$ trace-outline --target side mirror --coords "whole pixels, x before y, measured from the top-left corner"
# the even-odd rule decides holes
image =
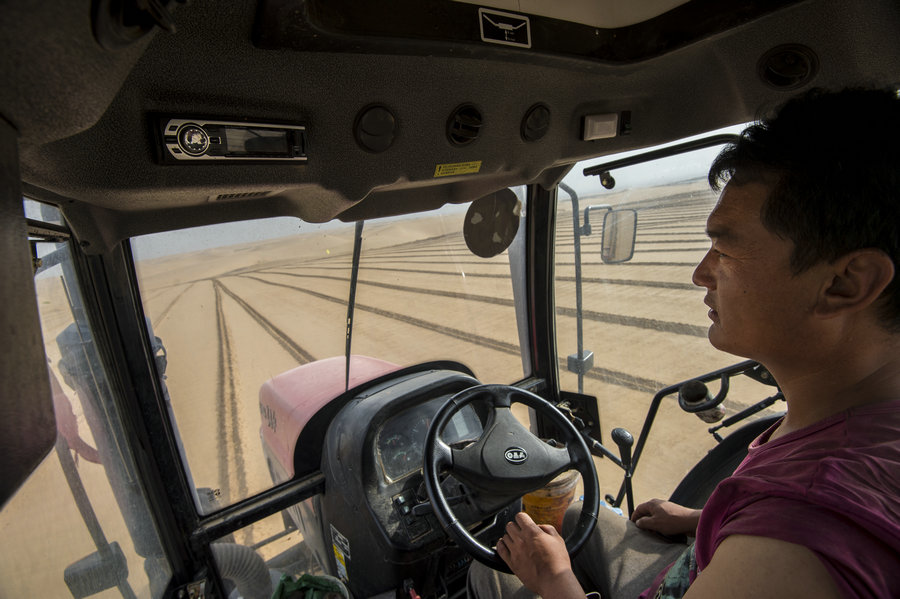
[[[637,217],[636,209],[620,209],[607,212],[604,217],[602,232],[601,251],[601,258],[604,263],[612,264],[625,262],[633,258],[636,237]]]

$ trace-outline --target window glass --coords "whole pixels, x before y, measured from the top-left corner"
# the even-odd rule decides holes
[[[597,396],[604,443],[615,449],[609,434],[614,427],[627,428],[637,440],[654,394],[668,386],[744,360],[715,350],[707,341],[708,308],[703,302],[705,290],[692,284],[691,274],[710,246],[705,233],[705,221],[717,198],[706,182],[707,169],[721,147],[713,147],[619,169],[610,173],[616,184],[608,190],[598,176],[584,177],[584,168],[620,158],[615,156],[578,164],[561,185],[558,193],[556,243],[556,326],[562,388]],[[634,476],[635,500],[669,496],[686,472],[717,443],[707,430],[711,425],[679,409],[675,394],[663,401]],[[612,209],[636,210],[637,226],[633,258],[620,263],[607,263],[601,259],[604,216]],[[725,403],[727,416],[774,394],[774,388],[738,376]],[[616,494],[623,474],[606,460],[597,462],[602,492]],[[579,377],[578,357],[593,352],[593,364]],[[718,392],[717,384],[708,385],[712,395]],[[580,261],[576,259],[576,245],[580,251]]]
[[[110,387],[81,307],[81,295],[75,282],[68,244],[37,242],[37,254],[43,261],[35,276],[35,282],[57,426],[57,445],[0,512],[0,597],[81,597],[99,593],[97,597],[161,597],[171,575],[122,434]],[[29,218],[61,224],[57,210],[27,200],[26,213]]]
[[[64,223],[60,211],[54,206],[49,205],[30,200],[24,200],[24,209],[26,218],[46,223],[62,226]],[[43,248],[46,253],[47,248]]]
[[[270,379],[305,364],[337,357],[343,366],[356,224],[333,222],[314,226],[288,217],[213,226],[146,236],[132,240],[141,296],[153,337],[158,339],[158,368],[163,378],[200,511],[205,514],[266,489],[284,477],[266,458],[261,441],[261,427],[278,427],[271,413],[260,413],[260,388]],[[468,251],[462,231],[467,205],[450,205],[434,212],[364,222],[352,331],[352,353],[385,361],[391,369],[436,360],[455,360],[471,368],[483,381],[511,383],[524,377],[518,337],[509,251],[485,260]],[[302,388],[326,386],[334,396],[344,391],[345,375],[342,366],[324,380],[302,381]],[[302,402],[304,395],[298,390],[292,401]]]

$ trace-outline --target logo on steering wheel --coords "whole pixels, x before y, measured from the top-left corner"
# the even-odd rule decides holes
[[[518,465],[524,463],[527,459],[527,455],[526,451],[522,448],[513,446],[508,448],[505,452],[505,458],[509,463]]]

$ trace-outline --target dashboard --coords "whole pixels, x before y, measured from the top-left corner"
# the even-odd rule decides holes
[[[346,403],[328,424],[323,447],[321,470],[325,478],[323,495],[313,517],[307,523],[317,522],[321,527],[314,531],[302,530],[305,538],[320,538],[323,542],[318,551],[330,562],[328,570],[346,579],[351,593],[371,593],[372,589],[393,588],[397,580],[413,579],[417,590],[439,594],[434,585],[464,588],[466,569],[471,558],[447,538],[424,491],[423,466],[427,431],[437,412],[454,394],[481,383],[462,365],[444,362],[428,367],[394,373],[377,385],[363,390]],[[505,525],[520,509],[519,498],[489,496],[472,491],[450,473],[445,473],[440,484],[457,520],[488,546],[503,534]],[[488,406],[476,402],[462,407],[445,426],[440,438],[453,448],[479,439],[490,418]]]

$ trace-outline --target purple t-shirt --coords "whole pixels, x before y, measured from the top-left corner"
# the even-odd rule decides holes
[[[889,401],[852,409],[771,441],[775,425],[751,443],[748,455],[732,476],[720,483],[704,507],[693,550],[691,569],[700,572],[709,564],[718,545],[728,536],[737,534],[767,537],[805,546],[818,555],[845,598],[900,597],[900,401]],[[652,596],[663,579],[662,575],[643,596]],[[669,573],[669,578],[679,577],[676,566]]]

